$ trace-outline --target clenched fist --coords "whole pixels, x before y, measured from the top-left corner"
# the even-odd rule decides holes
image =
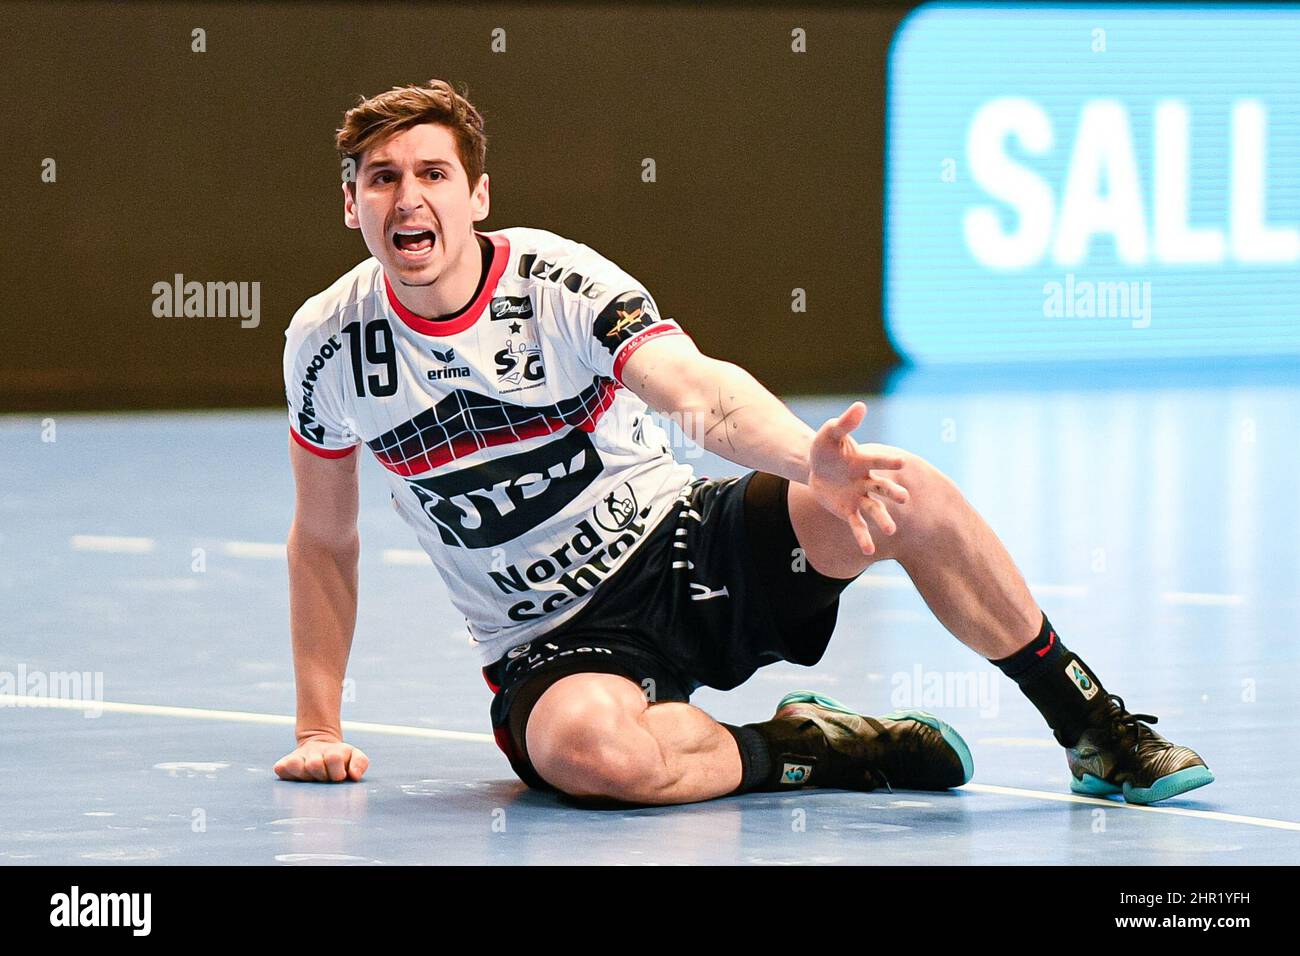
[[[346,780],[359,781],[368,767],[369,759],[360,749],[333,738],[311,738],[303,742],[289,754],[281,758],[274,766],[274,771],[280,779],[296,781],[339,782]]]

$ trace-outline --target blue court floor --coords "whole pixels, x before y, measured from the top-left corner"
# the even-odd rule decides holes
[[[973,783],[951,793],[813,791],[752,795],[684,807],[595,811],[570,807],[519,784],[488,734],[489,693],[442,582],[390,508],[377,463],[363,464],[361,599],[344,716],[373,765],[361,784],[328,785],[279,782],[270,767],[292,747],[293,690],[283,544],[293,508],[285,419],[279,412],[0,417],[0,863],[339,864],[597,863],[900,864],[1267,864],[1300,862],[1300,775],[1291,735],[1300,723],[1300,445],[1300,372],[1274,367],[1262,371],[901,373],[874,399],[858,439],[884,441],[924,455],[954,478],[1007,544],[1059,633],[1134,710],[1159,715],[1158,731],[1201,752],[1219,779],[1213,785],[1148,809],[1069,794],[1064,754],[1012,683],[945,633],[896,564],[877,565],[845,593],[835,641],[819,667],[770,666],[729,694],[702,690],[694,702],[729,723],[764,719],[785,691],[802,687],[834,695],[865,713],[920,706],[950,720],[970,742],[976,765]],[[814,427],[846,407],[851,398],[790,401]],[[736,474],[742,469],[683,445],[676,453],[706,475]]]

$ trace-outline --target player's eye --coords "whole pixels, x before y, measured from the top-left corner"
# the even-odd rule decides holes
[[[430,170],[429,173],[430,176],[436,176],[440,179],[446,179],[445,175],[439,170]]]
[[[371,180],[372,184],[381,184],[392,180],[392,174],[387,172],[381,172],[374,175]]]

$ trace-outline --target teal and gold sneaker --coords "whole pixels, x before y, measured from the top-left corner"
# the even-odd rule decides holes
[[[773,719],[794,722],[795,737],[803,739],[794,752],[777,754],[780,784],[793,787],[810,786],[868,791],[877,789],[942,790],[964,785],[973,776],[973,760],[965,742],[951,726],[931,714],[916,710],[897,710],[876,718],[859,715],[832,698],[805,691],[795,691],[782,698]]]
[[[1213,782],[1215,778],[1201,757],[1189,748],[1174,744],[1147,726],[1157,722],[1157,717],[1145,714],[1129,714],[1121,697],[1112,694],[1108,696],[1109,712],[1104,724],[1085,731],[1073,747],[1067,748],[1067,759],[1072,777],[1070,787],[1073,792],[1094,796],[1103,796],[1123,793],[1126,802],[1144,805],[1167,799]]]

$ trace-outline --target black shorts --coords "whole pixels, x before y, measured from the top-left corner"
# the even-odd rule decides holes
[[[576,672],[618,674],[638,684],[651,702],[686,701],[700,685],[727,691],[746,681],[759,667],[782,660],[810,666],[822,658],[838,616],[839,593],[854,579],[832,579],[813,570],[800,553],[787,508],[788,480],[753,470],[744,476],[721,479],[696,478],[683,492],[626,563],[607,579],[573,618],[509,652],[483,671],[494,696],[490,714],[496,740],[518,776],[533,788],[549,789],[528,760],[525,731],[530,711],[547,687]]]

